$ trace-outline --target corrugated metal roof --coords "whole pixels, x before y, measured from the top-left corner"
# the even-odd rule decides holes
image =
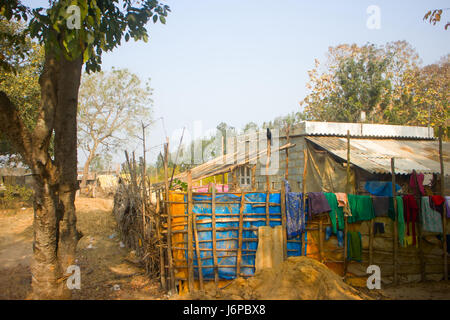
[[[351,163],[363,169],[372,173],[391,173],[391,158],[395,157],[395,172],[401,174],[409,174],[414,170],[423,173],[440,173],[439,150],[439,143],[435,140],[407,140],[385,139],[350,139],[350,157]],[[340,137],[311,137],[305,138],[345,161],[347,158],[347,139]],[[443,154],[444,170],[446,175],[450,174],[450,143],[443,141]]]
[[[303,121],[291,129],[291,136],[300,135],[308,135],[313,136],[317,135],[330,136],[346,136],[349,130],[351,137],[374,137],[395,138],[418,139],[433,139],[433,132],[432,128],[416,126],[388,125],[382,124],[358,123],[328,122],[308,121]],[[280,133],[284,136],[284,132]]]

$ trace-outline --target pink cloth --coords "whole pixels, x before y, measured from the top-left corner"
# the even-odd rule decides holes
[[[417,187],[416,184],[416,179],[417,177],[417,182],[421,195],[423,195],[425,194],[423,184],[424,178],[424,174],[422,173],[417,174],[415,170],[414,170],[410,177],[410,187],[411,187],[413,191],[415,191]]]
[[[194,192],[199,192],[206,193],[210,192],[210,185],[206,185],[208,186],[193,186]],[[224,185],[220,184],[216,184],[216,192],[228,192],[228,185],[226,184]]]

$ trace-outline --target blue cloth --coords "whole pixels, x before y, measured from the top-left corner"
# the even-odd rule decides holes
[[[303,207],[303,194],[296,192],[290,192],[290,187],[288,181],[285,180],[286,191],[285,193],[286,197],[287,233],[288,240],[294,238],[300,235],[304,232],[305,225]]]
[[[371,194],[377,196],[384,196],[391,197],[393,196],[392,191],[392,182],[382,181],[367,181],[364,186],[365,190],[369,192]],[[397,183],[395,187],[398,192],[401,188]]]

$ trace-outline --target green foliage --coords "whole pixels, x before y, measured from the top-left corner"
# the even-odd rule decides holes
[[[176,178],[174,178],[172,182],[172,189],[175,189],[180,188],[184,191],[187,191],[188,186],[187,183],[184,182]]]
[[[143,0],[138,2],[131,0],[100,0],[49,0],[49,9],[39,8],[31,9],[23,5],[17,0],[0,0],[0,14],[9,20],[13,19],[27,21],[30,16],[29,31],[32,38],[36,38],[40,43],[45,45],[46,52],[51,52],[58,56],[62,54],[68,59],[75,59],[82,56],[85,63],[86,71],[100,71],[102,53],[110,51],[120,45],[124,37],[126,42],[130,39],[148,41],[148,33],[145,25],[152,19],[155,24],[158,20],[164,24],[170,8],[155,0]],[[74,20],[73,12],[67,9],[72,5],[77,5],[80,10],[80,29],[73,28],[66,22]],[[14,44],[21,41],[17,36],[11,40]]]
[[[11,208],[18,207],[18,204],[22,205],[25,204],[30,205],[32,201],[33,197],[33,190],[26,186],[14,185],[5,185],[5,189],[0,192],[4,196],[0,197],[0,203],[3,208]]]
[[[415,115],[411,93],[407,87],[407,77],[410,72],[418,68],[419,58],[415,50],[406,41],[390,42],[383,46],[376,46],[370,43],[361,47],[354,45],[341,45],[329,48],[327,61],[322,65],[316,60],[314,69],[309,71],[310,80],[306,87],[311,91],[301,103],[305,108],[305,115],[308,120],[358,122],[362,111],[366,112],[366,121],[379,123],[405,124],[413,120]]]
[[[41,95],[39,83],[39,76],[41,72],[44,58],[43,48],[32,41],[30,37],[26,37],[24,32],[25,27],[20,23],[8,21],[0,16],[0,33],[9,35],[12,37],[16,36],[21,37],[21,41],[13,45],[8,37],[0,37],[0,55],[8,65],[8,68],[0,68],[0,91],[4,92],[18,109],[21,118],[26,127],[30,130],[34,128],[37,118]],[[0,135],[0,154],[9,156],[11,161],[17,162],[21,160],[17,156],[12,144]]]

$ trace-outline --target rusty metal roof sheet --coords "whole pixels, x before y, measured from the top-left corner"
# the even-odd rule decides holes
[[[423,173],[440,173],[439,148],[439,144],[437,140],[407,140],[385,139],[356,139],[354,138],[350,140],[350,155],[351,163],[371,173],[391,173],[391,158],[395,157],[395,172],[401,174],[409,174],[414,170]],[[345,161],[347,158],[347,139],[342,137],[331,137],[325,136],[319,137],[311,136],[305,138]],[[445,175],[449,175],[450,171],[450,142],[443,142],[443,158]]]

